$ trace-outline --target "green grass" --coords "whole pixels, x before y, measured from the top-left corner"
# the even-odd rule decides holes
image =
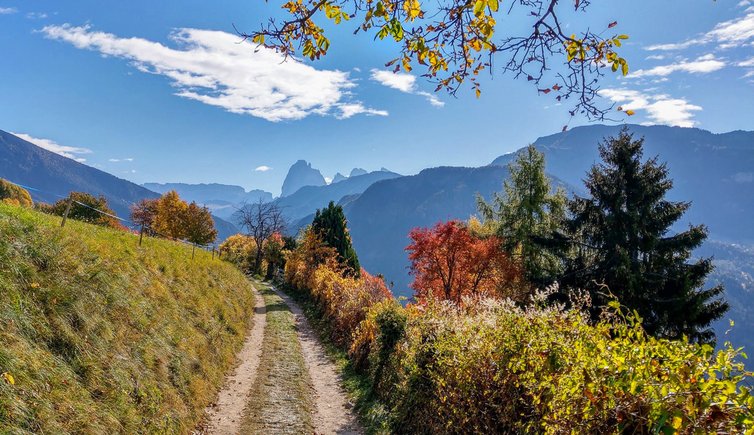
[[[0,204],[0,372],[10,376],[0,377],[0,433],[189,433],[202,416],[204,408],[213,400],[243,341],[254,308],[251,284],[231,265],[211,258],[211,254],[197,250],[195,259],[191,260],[191,248],[170,241],[145,238],[142,248],[137,246],[138,237],[128,233],[69,220],[64,228],[59,227],[60,219],[26,209]]]
[[[268,285],[259,283],[257,287],[264,298],[267,313],[262,355],[243,423],[241,433],[287,433],[293,434],[314,433],[311,418],[313,408],[313,400],[311,396],[311,383],[297,334],[294,316],[284,301],[271,290]]]
[[[282,290],[299,304],[313,329],[317,332],[320,342],[324,347],[327,355],[335,364],[341,375],[344,387],[349,398],[358,414],[359,420],[367,434],[389,434],[390,430],[388,425],[389,413],[378,400],[373,392],[371,380],[365,375],[357,371],[345,351],[334,343],[331,338],[331,327],[323,313],[318,308],[312,299],[302,292],[293,289],[283,283],[279,283],[277,287]]]

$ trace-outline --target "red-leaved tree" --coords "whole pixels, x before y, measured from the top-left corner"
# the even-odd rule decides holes
[[[497,237],[480,238],[473,235],[463,223],[458,221],[451,221],[437,224],[432,228],[416,228],[408,234],[412,242],[406,249],[409,253],[411,264],[411,274],[415,277],[411,286],[415,291],[415,295],[419,300],[429,297],[445,299],[460,303],[463,296],[490,296],[505,297],[514,294],[510,291],[519,285],[521,275],[518,268],[501,247],[502,241]]]

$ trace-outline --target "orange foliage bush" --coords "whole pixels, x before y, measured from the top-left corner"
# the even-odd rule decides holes
[[[416,228],[410,232],[411,244],[406,248],[411,262],[411,273],[414,277],[414,281],[411,285],[420,301],[429,298],[436,298],[450,300],[459,304],[464,297],[510,297],[516,299],[517,289],[521,288],[521,271],[502,249],[502,240],[494,236],[483,238],[473,235],[465,225],[457,220],[443,223],[439,223],[430,229]]]
[[[325,315],[332,323],[332,339],[339,345],[350,346],[352,334],[366,317],[366,313],[373,304],[386,299],[393,299],[383,280],[367,273],[363,268],[359,278],[348,276],[337,260],[337,252],[323,243],[310,229],[304,235],[297,249],[290,253],[287,259],[285,269],[285,281],[297,289],[307,289]]]

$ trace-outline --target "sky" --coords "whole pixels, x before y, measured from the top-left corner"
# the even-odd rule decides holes
[[[540,137],[591,122],[568,116],[569,106],[496,69],[482,77],[482,96],[478,100],[468,85],[453,96],[440,92],[418,74],[392,74],[383,64],[396,56],[395,46],[352,34],[355,24],[347,23],[331,30],[331,53],[315,62],[292,58],[284,62],[278,53],[241,42],[233,27],[250,32],[279,11],[280,1],[131,1],[127,2],[0,0],[0,128],[58,153],[135,182],[227,183],[278,193],[288,169],[297,159],[308,160],[328,178],[356,167],[374,171],[382,167],[407,175],[434,166],[481,166]],[[620,51],[631,66],[629,76],[609,75],[602,79],[600,102],[636,112],[630,118],[615,111],[615,121],[703,128],[711,131],[754,130],[754,0],[722,0],[612,1],[593,2],[586,14],[564,14],[566,29],[605,28],[607,23],[618,22],[610,31],[631,36]],[[531,24],[515,15],[498,17],[498,33],[524,31]]]

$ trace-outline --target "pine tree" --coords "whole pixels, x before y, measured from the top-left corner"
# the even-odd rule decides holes
[[[321,210],[318,209],[312,223],[312,228],[314,232],[326,245],[336,249],[340,263],[344,265],[349,269],[349,273],[356,276],[360,275],[360,266],[357,254],[352,245],[351,238],[347,226],[347,222],[341,206],[335,204],[331,201],[327,207]]]
[[[557,258],[537,244],[537,239],[548,236],[557,229],[564,219],[566,198],[563,190],[559,189],[553,193],[549,179],[545,173],[545,157],[531,144],[518,155],[516,161],[508,165],[509,179],[505,180],[503,195],[495,193],[490,203],[485,202],[482,198],[478,198],[478,206],[486,225],[492,225],[497,236],[503,240],[505,250],[513,257],[518,257],[525,273],[525,278],[534,285],[540,287],[551,284],[559,270],[559,263]]]
[[[724,292],[722,285],[702,290],[706,276],[714,269],[710,258],[691,260],[692,250],[701,245],[707,236],[707,227],[690,225],[686,231],[674,232],[671,228],[689,208],[690,202],[672,202],[664,198],[672,186],[666,165],[655,158],[642,162],[643,138],[635,141],[625,128],[617,138],[609,138],[599,146],[602,163],[592,167],[584,181],[590,197],[575,197],[568,205],[571,215],[565,226],[570,248],[561,252],[567,266],[560,283],[566,287],[590,290],[595,307],[603,307],[614,295],[624,307],[638,311],[646,331],[657,336],[676,339],[685,335],[694,341],[709,341],[715,338],[709,324],[727,312],[728,304],[718,297]]]

